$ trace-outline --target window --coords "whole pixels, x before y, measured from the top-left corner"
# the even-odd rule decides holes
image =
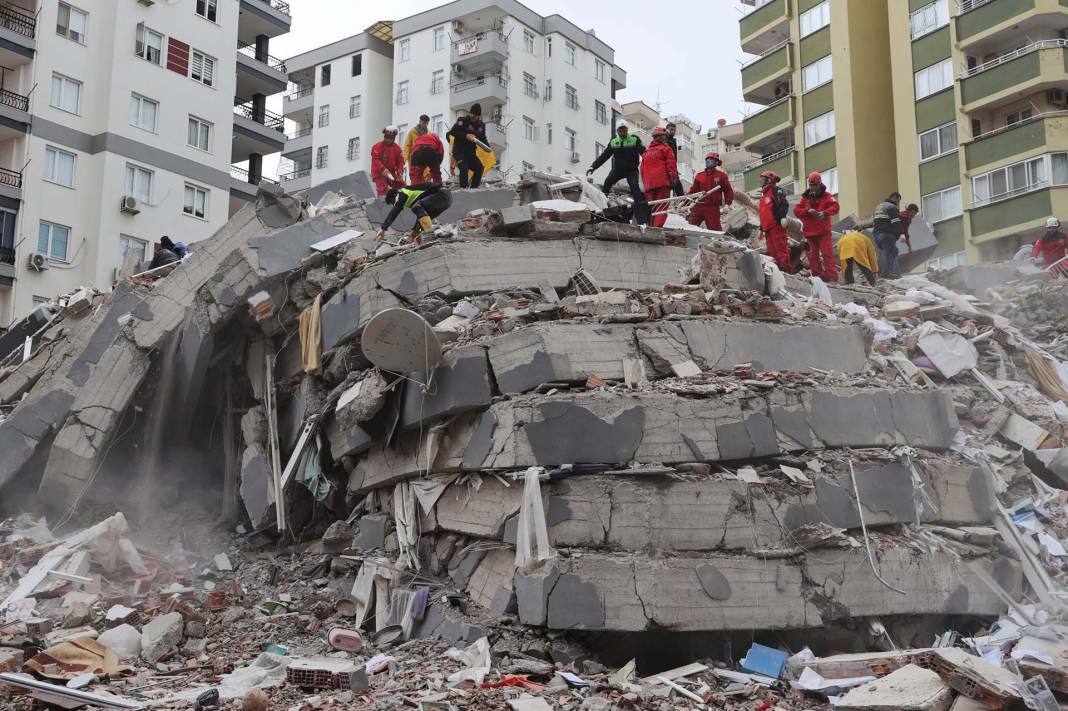
[[[212,124],[194,116],[189,116],[188,125],[188,145],[192,146],[206,152],[210,150],[212,128]]]
[[[193,80],[208,86],[214,86],[215,66],[215,59],[196,50],[192,50],[191,55],[191,73],[190,75]]]
[[[1047,184],[1047,156],[1041,156],[1015,164],[972,178],[972,197],[975,205],[994,201],[1040,188]],[[1055,156],[1050,159],[1053,165],[1055,178],[1062,171],[1059,156]]]
[[[553,47],[552,37],[546,37],[546,44],[547,52],[546,56],[550,58],[552,57],[552,45]]]
[[[804,37],[814,33],[830,24],[830,4],[829,0],[825,1],[807,11],[803,12],[800,16],[800,36]]]
[[[803,68],[803,90],[807,92],[832,80],[832,58],[830,54],[808,65]]]
[[[208,203],[208,190],[188,183],[185,184],[184,197],[183,213],[199,219],[207,219]]]
[[[125,174],[124,195],[134,197],[139,201],[146,204],[150,203],[152,194],[153,172],[142,167],[127,163]]]
[[[65,3],[59,2],[57,25],[57,34],[61,35],[81,44],[85,44],[87,20],[88,14]]]
[[[137,94],[132,94],[129,107],[129,121],[130,125],[155,133],[157,125],[158,106],[158,102],[147,98]]]
[[[432,77],[431,89],[430,94],[435,95],[440,94],[444,92],[444,70],[438,70],[433,72]]]
[[[360,137],[349,138],[347,157],[349,161],[354,161],[359,159],[360,155]]]
[[[329,86],[331,82],[331,64],[325,64],[320,69],[320,86],[323,87]]]
[[[966,264],[966,252],[961,251],[956,253],[929,260],[927,263],[927,270],[948,270],[958,266],[962,266]]]
[[[350,112],[349,110],[350,119],[360,117],[362,112],[362,95],[357,95],[350,98]]]
[[[545,86],[545,101],[552,101],[552,79],[547,79]]]
[[[535,48],[535,36],[530,30],[524,30],[523,33],[524,46],[528,54],[534,55],[536,51]]]
[[[569,43],[565,43],[565,61],[568,65],[575,66],[576,64],[576,58],[577,52],[575,46]]]
[[[146,259],[147,245],[147,241],[125,235],[120,235],[119,240],[119,258],[118,262],[120,266],[124,262],[127,252],[132,250],[138,255],[138,259],[143,263]]]
[[[63,262],[67,261],[67,255],[71,228],[42,220],[39,224],[39,230],[37,251],[48,256],[52,260]]]
[[[523,161],[522,164],[524,172],[531,172],[535,170],[535,166],[527,161]]]
[[[523,120],[524,138],[529,141],[533,142],[537,142],[537,128],[534,119],[533,119],[524,115]]]
[[[318,122],[318,127],[323,128],[329,126],[330,120],[330,105],[322,105],[319,107]]]
[[[217,21],[217,6],[218,0],[196,0],[196,14],[197,14],[213,22]]]
[[[923,216],[932,224],[961,215],[962,208],[961,186],[951,188],[927,195],[922,198],[922,206]]]
[[[595,60],[595,79],[602,83],[606,83],[606,64],[599,60]]]
[[[163,46],[163,35],[148,28],[142,24],[138,26],[137,38],[135,48],[135,53],[138,57],[157,65],[161,65]]]
[[[1052,171],[1052,180],[1055,185],[1068,185],[1068,153],[1060,153],[1051,155]]]
[[[805,144],[806,148],[830,139],[835,136],[835,113],[832,111],[817,117],[805,123],[804,127],[805,135]]]
[[[837,195],[839,191],[838,174],[837,167],[832,167],[821,172],[822,180],[827,189],[828,193],[833,195]]]
[[[50,146],[46,147],[44,171],[44,180],[68,187],[74,188],[74,180],[75,154]]]
[[[397,126],[398,130],[398,136],[402,136],[406,137],[409,131],[409,128],[408,124],[401,124]]]
[[[406,105],[409,101],[409,81],[402,81],[397,83],[396,105]]]
[[[917,39],[949,24],[949,13],[948,0],[938,0],[918,9],[911,14],[911,27],[912,39]]]
[[[433,132],[443,137],[445,136],[447,129],[444,118],[444,115],[441,114],[432,116],[431,125]]]
[[[939,63],[915,72],[915,85],[916,99],[919,100],[953,86],[953,66],[952,59],[947,59]]]
[[[577,135],[575,131],[565,127],[565,137],[566,147],[569,152],[577,152]]]
[[[399,43],[399,63],[409,62],[411,55],[411,39],[402,39]]]
[[[1010,113],[1006,115],[1005,124],[1007,126],[1011,126],[1018,123],[1029,120],[1033,117],[1033,111],[1030,107],[1023,110]]]
[[[440,51],[445,49],[446,43],[445,26],[433,28],[433,47],[434,51]]]
[[[317,149],[316,158],[316,163],[315,167],[318,169],[323,169],[328,166],[329,156],[329,146],[322,146]]]
[[[565,103],[570,109],[579,110],[579,105],[577,93],[577,89],[570,85],[565,85]]]
[[[537,85],[537,81],[535,77],[528,73],[524,72],[523,76],[524,90],[524,94],[529,97],[534,98],[538,98]]]
[[[608,123],[607,107],[602,101],[595,101],[595,117],[598,123],[605,125],[609,124]]]
[[[362,54],[352,56],[352,76],[354,77],[362,75]]]
[[[929,160],[954,151],[958,149],[957,126],[955,122],[919,134],[921,161]]]
[[[50,105],[73,114],[78,114],[80,110],[80,99],[82,86],[81,82],[53,72],[52,79]]]

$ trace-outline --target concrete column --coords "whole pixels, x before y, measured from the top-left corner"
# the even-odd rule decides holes
[[[269,38],[265,35],[257,35],[255,42],[255,56],[257,60],[268,64],[269,48]]]
[[[262,154],[252,153],[249,158],[248,165],[248,182],[255,185],[259,183],[262,177],[262,162],[263,158]]]
[[[262,94],[254,94],[252,98],[252,104],[253,120],[260,123],[265,123],[266,101],[266,96]]]

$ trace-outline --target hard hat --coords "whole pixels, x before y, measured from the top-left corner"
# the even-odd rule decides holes
[[[657,127],[652,131],[652,135],[654,138],[658,136],[667,135],[667,130],[662,127]]]
[[[393,125],[387,125],[383,130],[383,134],[392,134],[396,135],[399,131],[397,127]]]
[[[1058,219],[1052,217],[1047,219],[1046,224],[1046,228],[1056,228],[1060,227],[1060,223]]]
[[[809,184],[818,183],[822,183],[822,178],[821,174],[817,171],[813,171],[813,172],[809,174],[808,179]]]
[[[775,172],[769,170],[761,173],[760,178],[767,178],[775,182],[778,182],[779,178]]]
[[[718,152],[713,151],[706,155],[706,159],[712,159],[718,162],[723,163]]]

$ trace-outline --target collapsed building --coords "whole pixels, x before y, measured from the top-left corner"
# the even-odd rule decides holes
[[[823,647],[856,651],[881,634],[923,646],[951,619],[995,618],[1045,581],[1019,542],[994,543],[1014,500],[1035,486],[1034,471],[1055,485],[1067,417],[1052,403],[1065,366],[1012,327],[1012,323],[923,278],[904,297],[891,289],[817,284],[781,272],[742,240],[685,226],[646,228],[607,220],[580,201],[564,206],[543,177],[528,175],[519,186],[460,191],[442,222],[456,224],[422,245],[393,245],[372,239],[386,210],[360,173],[303,196],[263,193],[165,279],[123,283],[87,308],[70,304],[34,336],[30,356],[0,372],[0,477],[5,515],[36,506],[68,518],[88,502],[121,508],[131,500],[204,497],[257,548],[279,541],[319,541],[320,550],[360,552],[362,563],[351,584],[358,626],[403,624],[405,635],[473,644],[504,617],[555,634],[578,634],[593,647],[602,633],[624,647],[627,633],[791,634],[822,627]],[[393,342],[394,355],[416,367],[393,373],[371,362],[385,336],[369,325],[398,312],[418,315],[428,327]],[[917,343],[899,347],[898,334],[895,324],[938,323],[950,346],[920,348],[932,362],[920,369],[903,352]],[[935,382],[930,375],[961,358],[958,338],[982,348],[982,366],[996,362],[998,386],[982,375],[979,361]],[[418,586],[431,579],[443,591],[419,621],[404,617]],[[727,221],[746,229],[744,210]]]

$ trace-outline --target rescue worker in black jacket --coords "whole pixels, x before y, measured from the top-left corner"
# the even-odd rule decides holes
[[[666,123],[667,136],[668,134],[667,143],[671,148],[675,157],[677,163],[679,148],[676,136],[677,130],[677,125],[673,122]],[[675,196],[682,196],[686,193],[680,177],[676,179],[672,186],[672,191]]]
[[[467,116],[458,118],[454,125],[446,135],[453,137],[452,154],[457,165],[460,189],[478,188],[481,183],[484,167],[477,155],[478,141],[485,145],[489,142],[486,136],[486,124],[481,120],[482,106],[476,102],[471,108]],[[469,179],[468,171],[472,174]]]
[[[639,182],[639,168],[642,156],[646,149],[639,137],[630,135],[628,127],[622,124],[617,129],[617,135],[610,142],[603,153],[597,158],[587,172],[588,177],[611,157],[612,167],[603,187],[603,191],[606,195],[619,180],[626,179],[632,196],[636,204],[644,202],[645,198]]]
[[[433,220],[445,212],[452,204],[451,193],[440,184],[434,183],[421,183],[397,189],[390,189],[385,199],[387,203],[393,206],[376,236],[376,240],[382,240],[393,223],[406,207],[415,214],[417,221],[410,236],[415,243],[421,243],[423,232],[429,232],[433,227]]]

